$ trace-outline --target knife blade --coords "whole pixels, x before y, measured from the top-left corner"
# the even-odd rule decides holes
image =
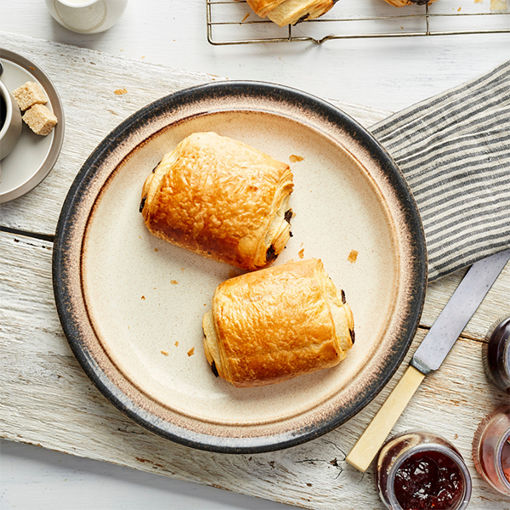
[[[438,369],[450,351],[459,336],[510,258],[510,249],[479,260],[470,268],[416,351],[408,368],[385,402],[347,456],[346,461],[357,469],[363,472],[367,469],[401,414],[427,374]]]
[[[450,351],[462,331],[481,303],[510,258],[510,250],[506,250],[480,260],[473,264],[436,320],[416,351],[410,364],[426,375],[438,369]]]

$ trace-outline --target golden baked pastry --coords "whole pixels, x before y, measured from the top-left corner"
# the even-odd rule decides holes
[[[384,0],[388,3],[396,7],[402,7],[410,5],[421,5],[430,4],[436,1],[437,0]]]
[[[180,142],[173,152],[165,154],[162,160],[145,181],[140,208],[149,231],[156,236],[193,251],[247,269],[255,269],[268,266],[284,248],[290,236],[290,220],[292,216],[288,203],[293,187],[293,177],[289,166],[239,141],[210,132],[193,133]]]
[[[254,10],[256,14],[263,18],[267,17],[272,21],[280,26],[291,25],[306,19],[314,19],[322,15],[331,9],[337,0],[247,0],[248,5]]]
[[[321,261],[316,258],[285,264],[246,274],[227,280],[218,286],[213,297],[212,311],[205,314],[203,319],[204,345],[205,354],[213,372],[235,386],[246,387],[272,384],[302,374],[334,366],[344,359],[354,340],[354,323],[351,310],[345,299],[344,291],[339,296]]]

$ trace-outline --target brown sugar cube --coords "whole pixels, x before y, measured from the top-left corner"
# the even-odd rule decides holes
[[[57,123],[57,118],[45,105],[36,104],[26,111],[22,118],[25,122],[35,134],[42,135],[44,136],[49,134]]]
[[[18,104],[21,110],[24,111],[29,108],[36,104],[46,104],[48,100],[44,91],[38,83],[30,81],[27,82],[13,91],[12,93]]]

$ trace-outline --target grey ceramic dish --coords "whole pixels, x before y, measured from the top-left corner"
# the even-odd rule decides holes
[[[152,431],[185,445],[218,452],[242,453],[268,451],[292,446],[316,437],[340,425],[367,405],[387,382],[402,361],[414,336],[422,310],[426,284],[426,249],[420,217],[410,191],[392,159],[364,128],[332,105],[302,92],[276,85],[254,82],[221,82],[185,90],[156,101],[131,116],[106,137],[83,165],[68,193],[57,228],[53,262],[53,281],[58,313],[72,349],[89,377],[118,408]],[[158,240],[148,233],[138,212],[142,183],[160,158],[191,132],[210,130],[241,139],[284,161],[293,153],[304,159],[291,165],[296,186],[292,196],[294,236],[276,263],[304,256],[321,258],[335,283],[345,290],[356,320],[356,343],[346,360],[337,367],[267,387],[237,389],[212,375],[201,348],[201,315],[208,309],[216,285],[233,274],[232,268]],[[359,253],[355,264],[347,259],[352,249]]]
[[[55,87],[49,78],[37,64],[14,52],[0,47],[0,61],[4,68],[2,80],[10,92],[27,81],[36,81],[41,85],[48,97],[47,107],[55,114],[58,120],[58,124],[50,134],[44,137],[35,135],[25,124],[22,128],[21,135],[14,148],[6,158],[2,160],[2,175],[0,179],[0,204],[13,200],[29,192],[43,181],[53,168],[58,158],[63,143],[65,130],[65,119],[62,103]]]

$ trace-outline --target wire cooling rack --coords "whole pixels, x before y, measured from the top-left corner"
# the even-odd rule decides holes
[[[331,11],[321,18],[301,22],[294,26],[280,27],[268,20],[257,17],[244,0],[206,0],[207,39],[212,45],[236,45],[243,44],[297,42],[309,41],[317,44],[336,39],[385,38],[492,33],[510,33],[510,12],[508,4],[510,0],[442,0],[429,6],[411,6],[400,9],[387,5],[381,0],[341,0]],[[496,6],[498,10],[491,10]]]

